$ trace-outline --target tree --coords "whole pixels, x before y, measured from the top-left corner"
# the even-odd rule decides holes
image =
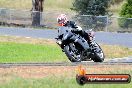
[[[95,16],[104,15],[108,14],[108,10],[106,9],[110,6],[109,5],[110,0],[75,0],[74,4],[73,2],[73,8],[71,9],[76,11],[81,15],[94,15]]]
[[[119,21],[119,26],[123,28],[130,28],[128,27],[132,28],[132,19],[128,19],[128,18],[132,18],[132,0],[127,0],[126,4],[125,2],[124,5],[123,4],[122,9],[120,13],[120,16],[125,18],[120,18]]]
[[[32,26],[40,26],[40,22],[43,10],[43,4],[44,0],[32,0],[32,6],[33,4],[32,11]]]
[[[99,30],[103,30],[107,25],[107,17],[103,18],[105,17],[100,18],[95,16],[103,15],[107,15],[108,14],[108,10],[106,9],[110,6],[109,5],[110,0],[75,0],[74,4],[73,2],[73,6],[72,10],[74,10],[80,15],[92,15],[90,16],[79,16],[75,17],[75,21],[76,20],[80,23],[81,23],[82,26],[86,29],[92,28],[93,29],[96,31],[97,29],[97,31]]]
[[[120,13],[120,16],[128,18],[132,18],[132,0],[127,0],[126,4],[125,2],[124,5],[123,4],[122,9]]]

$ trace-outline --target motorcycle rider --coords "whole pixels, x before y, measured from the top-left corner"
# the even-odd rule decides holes
[[[88,43],[91,44],[92,44],[92,41],[89,40],[88,35],[85,31],[83,31],[81,27],[77,25],[74,21],[70,21],[68,20],[66,15],[65,14],[61,14],[57,17],[57,21],[60,27],[61,26],[74,28],[70,31],[78,34],[79,34],[87,40],[88,40]]]

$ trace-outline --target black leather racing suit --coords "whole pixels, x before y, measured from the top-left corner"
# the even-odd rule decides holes
[[[88,34],[84,31],[81,29],[80,31],[79,26],[78,27],[74,21],[68,21],[66,22],[68,23],[63,26],[68,27],[74,28],[72,30],[72,32],[79,34],[81,34],[79,35],[83,37],[87,40],[88,40],[88,43],[90,43],[90,41],[88,39]]]

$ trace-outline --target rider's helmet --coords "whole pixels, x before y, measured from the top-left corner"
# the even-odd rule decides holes
[[[66,15],[65,14],[61,14],[57,17],[57,21],[59,25],[60,26],[64,26],[66,24],[68,20]]]

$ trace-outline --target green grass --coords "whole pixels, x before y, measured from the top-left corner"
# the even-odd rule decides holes
[[[62,52],[60,47],[54,42],[56,41],[44,39],[27,38],[23,37],[5,36],[0,36],[0,63],[21,62],[67,62],[69,61],[64,52]],[[105,54],[106,59],[119,58],[123,57],[132,56],[132,49],[127,48],[125,47],[113,45],[108,45],[102,44],[101,47],[103,50]]]
[[[3,43],[0,43],[0,62],[6,63],[7,62],[58,62],[67,61],[66,56],[62,52],[60,48],[57,47],[59,46],[51,45],[46,45],[48,44],[43,45],[27,44],[14,43],[8,42],[9,43],[5,42],[1,42]]]
[[[0,0],[0,7],[3,8],[17,9],[31,9],[32,7],[32,0]]]
[[[48,8],[53,9],[55,8],[60,9],[70,9],[72,6],[72,4],[74,0],[45,0],[45,6],[48,10]]]

